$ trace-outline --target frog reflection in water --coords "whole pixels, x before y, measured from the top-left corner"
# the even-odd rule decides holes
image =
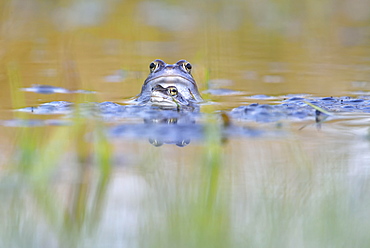
[[[199,103],[203,101],[198,90],[196,83],[191,74],[192,65],[185,60],[181,60],[174,64],[167,64],[158,58],[149,64],[150,72],[142,87],[141,92],[136,101],[142,104],[147,104],[164,108],[180,108],[186,106],[190,106],[195,103]]]

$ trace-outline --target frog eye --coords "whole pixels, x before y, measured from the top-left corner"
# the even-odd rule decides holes
[[[183,64],[184,69],[189,73],[191,72],[192,66],[189,62],[187,62]]]
[[[178,92],[177,88],[172,86],[173,87],[168,87],[168,93],[172,96],[177,96]]]
[[[152,72],[156,70],[158,67],[159,65],[160,64],[154,61],[152,62],[151,62],[149,66],[150,70],[150,72]]]

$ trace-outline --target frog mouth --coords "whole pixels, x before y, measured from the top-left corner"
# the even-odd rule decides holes
[[[156,81],[158,81],[157,84],[165,83],[169,83],[182,84],[187,85],[188,83],[195,84],[195,81],[183,76],[179,75],[163,75],[152,78],[151,78],[144,83],[156,83]],[[174,86],[176,86],[175,84]]]

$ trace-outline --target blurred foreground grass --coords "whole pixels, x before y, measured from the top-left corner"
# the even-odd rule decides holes
[[[173,157],[161,148],[148,149],[147,157],[133,167],[123,167],[115,162],[112,145],[104,136],[103,129],[99,120],[86,120],[76,117],[71,126],[52,128],[48,130],[39,127],[18,129],[13,154],[1,172],[0,189],[0,247],[201,247],[367,247],[370,241],[369,230],[370,185],[368,175],[351,174],[346,155],[334,159],[324,152],[316,152],[320,157],[315,163],[297,140],[272,141],[267,145],[257,140],[246,140],[252,145],[228,144],[222,142],[218,126],[212,120],[208,125],[206,142],[200,146],[192,164],[181,163],[181,158]]]

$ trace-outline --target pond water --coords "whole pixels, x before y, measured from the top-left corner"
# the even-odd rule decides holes
[[[230,0],[206,1],[135,1],[103,0],[37,1],[6,0],[1,2],[0,25],[0,126],[0,247],[342,247],[368,247],[370,171],[369,97],[370,83],[370,4],[367,0],[313,1]],[[128,101],[139,93],[149,70],[149,62],[159,58],[171,64],[183,58],[193,64],[192,74],[205,101],[193,112],[144,108],[128,105]],[[308,102],[327,110],[320,118]]]

